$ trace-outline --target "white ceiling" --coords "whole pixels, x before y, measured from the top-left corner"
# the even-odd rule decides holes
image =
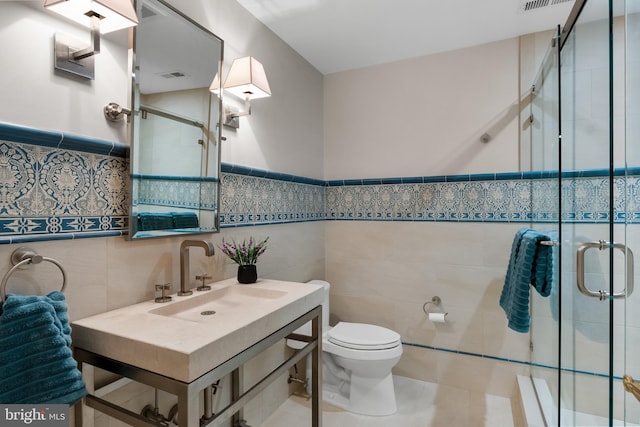
[[[240,4],[261,21],[322,73],[326,74],[440,52],[514,37],[524,34],[551,29],[564,24],[575,0],[295,0],[237,0]],[[550,5],[524,11],[523,3],[547,3]]]

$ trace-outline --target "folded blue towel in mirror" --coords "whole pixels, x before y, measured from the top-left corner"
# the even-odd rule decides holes
[[[53,292],[45,296],[8,295],[5,301],[0,303],[0,402],[7,404],[39,404],[43,403],[58,404],[65,403],[71,405],[84,396],[87,392],[71,350],[71,329],[69,324],[68,311],[64,295],[59,292]]]
[[[195,212],[173,212],[171,213],[173,221],[173,228],[177,229],[186,228],[198,228],[199,226],[198,217]]]
[[[144,212],[137,214],[137,225],[139,231],[162,230],[172,229],[174,228],[172,215],[169,213],[148,213]]]
[[[521,228],[516,234],[512,244],[511,253],[504,284],[500,299],[500,305],[506,313],[509,328],[519,332],[528,332],[530,323],[529,308],[529,287],[533,286],[541,296],[548,297],[553,286],[553,260],[554,252],[552,246],[541,245],[540,242],[552,240],[549,235],[527,228]]]

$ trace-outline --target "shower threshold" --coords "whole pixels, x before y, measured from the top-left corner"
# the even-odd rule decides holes
[[[526,427],[555,426],[557,423],[557,407],[554,401],[546,380],[539,378],[533,378],[523,375],[519,375],[517,379],[518,386]],[[561,408],[561,426],[572,426],[576,427],[581,426],[588,427],[609,425],[608,418],[592,414],[570,410],[566,408]],[[640,427],[640,424],[636,424],[615,419],[612,426]]]

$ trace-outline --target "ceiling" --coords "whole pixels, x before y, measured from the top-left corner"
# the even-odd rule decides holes
[[[329,0],[237,0],[240,4],[261,21],[322,73],[326,74],[358,68],[506,39],[529,33],[551,29],[564,24],[575,0]]]

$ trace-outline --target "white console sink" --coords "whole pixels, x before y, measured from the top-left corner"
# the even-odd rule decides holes
[[[159,315],[172,317],[197,322],[207,322],[214,325],[226,320],[220,317],[245,317],[244,310],[253,310],[258,307],[268,305],[279,305],[278,300],[289,294],[283,290],[268,289],[261,286],[230,285],[218,286],[207,292],[203,292],[194,297],[177,301],[171,304],[159,304],[160,307],[150,310],[149,313]]]
[[[240,285],[234,278],[212,284],[212,290],[200,292],[184,297],[173,295],[173,301],[165,303],[145,302],[99,314],[73,322],[73,344],[78,347],[137,367],[188,383],[192,381],[321,304],[323,300],[323,288],[318,285],[263,279],[254,284]]]

